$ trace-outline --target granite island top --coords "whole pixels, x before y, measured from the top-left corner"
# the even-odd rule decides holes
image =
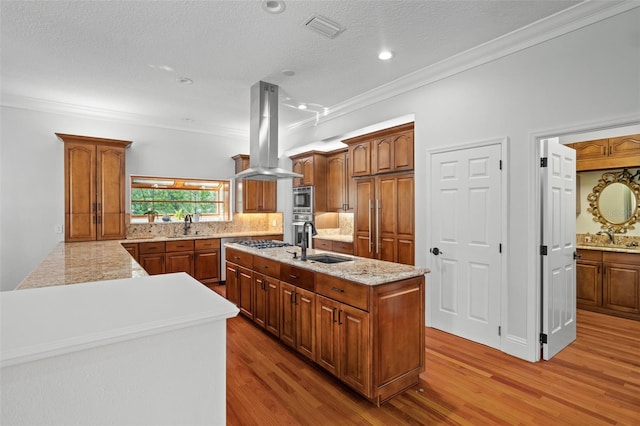
[[[372,286],[383,284],[421,276],[430,272],[428,268],[421,268],[408,265],[359,257],[343,254],[338,254],[321,250],[307,249],[307,256],[329,253],[338,257],[350,259],[349,261],[339,263],[327,264],[310,260],[304,261],[300,260],[301,248],[296,246],[277,248],[257,249],[234,243],[225,243],[226,247],[235,249],[302,268],[362,284]],[[297,258],[293,258],[292,252],[296,252]]]
[[[353,243],[353,235],[339,234],[317,234],[319,235],[313,237],[314,239],[318,239],[336,241],[349,243]]]
[[[629,253],[633,253],[640,254],[640,247],[629,247],[621,245],[606,245],[594,243],[579,243],[575,246],[579,249],[582,249],[604,251],[611,252]]]

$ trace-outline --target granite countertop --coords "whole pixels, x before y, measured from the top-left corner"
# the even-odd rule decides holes
[[[640,254],[640,247],[629,247],[621,245],[605,245],[597,243],[578,243],[576,247],[579,249],[595,250],[611,252],[631,253]]]
[[[247,232],[222,233],[212,234],[192,234],[186,235],[178,234],[169,236],[143,235],[127,236],[126,240],[122,240],[121,243],[134,243],[164,241],[187,240],[206,239],[210,239],[246,237],[248,238],[253,237],[281,235],[283,232],[260,232],[251,231]]]
[[[22,289],[53,286],[116,279],[141,277],[149,274],[137,263],[118,241],[97,241],[93,242],[58,243],[52,251],[15,289]]]
[[[426,268],[421,268],[408,265],[365,258],[312,249],[307,249],[307,256],[329,253],[333,256],[350,259],[350,261],[339,263],[327,264],[309,260],[305,261],[300,261],[301,248],[296,246],[279,248],[257,249],[234,243],[226,243],[225,246],[284,263],[366,285],[373,286],[421,276],[431,271]],[[297,259],[293,258],[292,252],[297,252]]]
[[[335,234],[320,234],[318,235],[313,237],[314,239],[318,239],[343,242],[350,243],[354,242],[353,241],[353,235]]]

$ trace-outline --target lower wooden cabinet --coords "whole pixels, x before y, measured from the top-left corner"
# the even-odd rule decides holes
[[[578,253],[581,257],[576,266],[577,307],[580,308],[632,319],[640,320],[640,254],[579,249]]]
[[[238,265],[228,262],[226,264],[226,298],[233,303],[237,305],[238,303],[238,283],[237,285],[238,277]]]
[[[320,238],[314,238],[313,241],[314,247],[315,249],[331,251],[339,253],[354,255],[354,248],[353,243],[341,241],[332,240],[328,240]]]
[[[139,263],[143,268],[149,275],[164,274],[165,272],[165,253],[152,253],[150,254],[141,254],[140,256]]]
[[[280,283],[280,338],[283,342],[296,350],[303,355],[310,359],[315,361],[315,332],[314,328],[315,320],[315,293],[282,281]]]
[[[359,392],[365,394],[369,392],[370,367],[369,334],[369,313],[318,295],[316,299],[316,336],[317,358],[315,362]]]
[[[237,305],[240,310],[240,313],[253,320],[254,319],[253,298],[253,278],[251,270],[241,266],[238,266],[236,275],[237,281]]]
[[[280,333],[279,314],[280,283],[278,279],[272,278],[262,274],[254,273],[253,278],[253,295],[254,299],[253,308],[253,319],[256,324],[278,337]]]

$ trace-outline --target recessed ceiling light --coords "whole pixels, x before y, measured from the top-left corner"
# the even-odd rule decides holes
[[[153,69],[160,70],[168,72],[173,72],[174,70],[173,68],[167,65],[160,65],[148,64],[149,67]]]
[[[176,80],[179,84],[184,85],[189,85],[193,84],[193,80],[189,78],[183,77],[181,77]]]
[[[262,7],[266,12],[274,14],[278,14],[283,12],[285,10],[286,6],[284,2],[280,0],[263,0],[262,3]]]
[[[299,104],[298,107],[298,109],[302,110],[306,110],[307,109],[307,105],[303,104]]]
[[[390,51],[384,50],[379,53],[378,58],[381,60],[388,60],[392,58],[394,56],[392,52]]]

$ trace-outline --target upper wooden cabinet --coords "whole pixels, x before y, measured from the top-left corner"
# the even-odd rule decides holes
[[[64,143],[65,193],[65,242],[120,239],[124,239],[126,235],[125,214],[126,210],[125,203],[125,150],[132,142],[118,140],[63,134],[55,133]]]
[[[631,167],[637,167],[640,162],[640,135],[629,135],[627,136],[574,143],[570,145],[576,150],[576,167],[577,171],[597,170],[605,169]]]
[[[237,213],[259,213],[276,212],[277,208],[277,186],[276,181],[262,181],[245,179],[243,180],[236,180],[236,187],[235,208]],[[251,158],[247,155],[240,154],[233,157],[235,164],[235,172],[238,173],[249,168]]]
[[[325,153],[309,151],[290,157],[292,161],[292,172],[303,174],[303,178],[293,178],[293,187],[310,186],[314,186],[314,207],[316,212],[323,212],[327,211],[327,161]]]
[[[330,212],[338,212],[352,210],[355,196],[355,186],[351,175],[348,149],[328,153],[326,158],[327,166],[327,206],[326,210]]]
[[[414,122],[390,128],[349,139],[342,141],[349,146],[349,156],[351,163],[351,176],[353,177],[395,172],[410,171],[414,170]]]

